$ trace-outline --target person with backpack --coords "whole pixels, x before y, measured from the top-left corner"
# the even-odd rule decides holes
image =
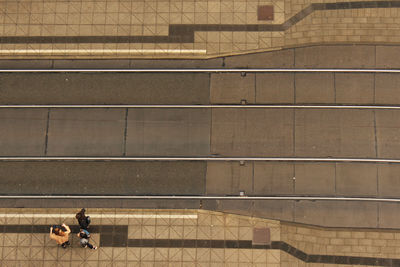
[[[90,216],[86,216],[85,213],[85,208],[82,208],[80,212],[77,213],[75,217],[77,219],[81,229],[87,230],[91,221],[90,218]]]
[[[69,235],[71,232],[70,227],[65,224],[60,225],[62,226],[57,226],[55,225],[51,227],[50,228],[50,233],[49,237],[57,242],[57,244],[61,245],[61,247],[65,249],[69,245],[70,245],[69,239]]]
[[[88,247],[89,248],[95,250],[97,249],[97,247],[92,245],[93,244],[89,243],[90,234],[87,230],[83,229],[80,229],[80,231],[77,235],[80,239],[80,245],[84,248]]]

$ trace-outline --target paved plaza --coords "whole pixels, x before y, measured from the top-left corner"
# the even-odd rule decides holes
[[[286,223],[272,220],[202,210],[112,209],[88,209],[87,213],[92,219],[89,229],[92,234],[90,242],[99,247],[96,251],[80,247],[78,239],[75,235],[78,231],[74,217],[78,209],[0,209],[0,257],[2,266],[159,266],[313,266],[345,266],[339,264],[347,264],[357,266],[397,266],[400,262],[390,257],[396,257],[400,247],[400,235],[395,231],[380,231],[364,229],[326,229]],[[70,237],[71,246],[64,250],[48,237],[49,225],[62,223],[70,225],[73,233]]]
[[[68,1],[26,1],[12,1],[2,0],[0,4],[0,33],[1,39],[0,56],[6,58],[108,58],[207,58],[280,49],[289,47],[330,43],[336,44],[355,43],[359,44],[374,43],[397,44],[400,39],[398,26],[399,14],[399,1],[361,1],[355,2],[322,0],[324,1],[298,0],[287,1],[243,0],[225,0],[193,1],[188,0],[136,1],[94,1],[90,0]]]
[[[400,75],[397,71],[400,66],[400,2],[396,0],[339,1],[325,0],[98,0],[0,0],[0,267],[151,266],[240,267],[244,266],[299,267],[400,266],[400,207],[399,200],[400,146]],[[74,216],[84,206],[91,217],[91,243],[99,247],[96,251],[80,247],[76,233],[80,230]],[[63,249],[49,238],[49,226],[63,224],[71,225],[70,247]],[[327,200],[295,200],[289,197],[334,198]],[[282,200],[256,200],[255,197],[287,197]],[[86,73],[81,69],[98,69]],[[132,200],[132,196],[148,196]]]

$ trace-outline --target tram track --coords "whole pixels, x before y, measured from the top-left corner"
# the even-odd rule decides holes
[[[177,195],[0,195],[0,199],[122,199],[151,200],[226,200],[236,200],[241,201],[245,200],[249,201],[276,200],[303,201],[342,201],[377,202],[383,202],[396,203],[400,202],[400,198],[384,198],[362,197],[342,197],[320,196],[249,196],[199,196]]]
[[[319,72],[324,73],[329,72],[340,73],[400,73],[400,69],[356,69],[334,68],[325,69],[315,68],[255,68],[251,69],[247,68],[183,68],[158,69],[156,68],[136,69],[124,69],[120,68],[112,69],[98,69],[70,68],[66,69],[0,69],[0,73],[102,73],[100,72],[109,73],[244,73],[276,73],[283,72],[304,73],[311,72],[315,73]]]
[[[222,104],[202,105],[124,105],[126,104],[118,105],[111,104],[109,105],[65,105],[59,104],[61,105],[0,105],[0,109],[39,109],[43,108],[58,109],[60,108],[65,109],[81,109],[114,108],[128,108],[132,109],[136,108],[141,109],[149,109],[153,108],[158,109],[175,109],[179,108],[184,109],[367,109],[372,110],[376,109],[381,110],[400,110],[400,106],[396,105],[290,105],[292,104],[284,105],[267,104],[257,105],[226,105]]]
[[[79,147],[80,143],[75,143],[75,139],[69,137],[75,132],[71,130],[64,136],[57,137],[55,129],[59,129],[55,122],[69,123],[63,116],[74,111],[69,110],[65,111],[60,109],[84,109],[81,113],[68,119],[72,121],[91,110],[94,113],[98,113],[93,109],[127,109],[123,114],[127,114],[132,111],[129,118],[134,118],[133,113],[134,109],[165,109],[158,112],[164,113],[170,109],[182,109],[181,112],[184,112],[197,109],[209,109],[211,114],[201,115],[206,118],[215,118],[208,123],[204,125],[210,125],[210,138],[216,138],[217,131],[214,130],[211,135],[211,127],[216,126],[218,121],[214,119],[219,118],[221,122],[231,114],[230,109],[238,110],[259,110],[268,109],[272,111],[275,109],[282,109],[282,113],[286,110],[293,110],[293,114],[301,113],[303,109],[309,114],[318,112],[335,113],[333,110],[343,110],[343,113],[333,117],[336,121],[336,125],[345,129],[349,128],[351,121],[344,125],[339,124],[341,118],[347,118],[348,113],[357,113],[357,110],[366,110],[358,113],[370,113],[369,117],[371,120],[364,119],[364,121],[375,121],[374,114],[384,113],[377,110],[393,110],[393,113],[400,109],[400,105],[378,105],[373,104],[351,105],[329,104],[250,104],[246,103],[233,105],[229,104],[207,104],[212,102],[207,94],[201,100],[193,99],[188,97],[179,101],[175,99],[165,101],[158,99],[146,105],[142,105],[142,103],[148,103],[141,99],[135,102],[131,99],[121,102],[117,99],[110,100],[109,95],[107,95],[96,102],[100,104],[84,104],[92,102],[86,100],[96,93],[97,88],[95,83],[96,90],[92,90],[87,98],[83,98],[75,92],[85,92],[80,90],[87,89],[87,83],[80,87],[72,82],[86,80],[88,76],[93,76],[93,80],[87,81],[92,86],[97,77],[101,77],[103,73],[115,74],[122,73],[128,74],[143,73],[153,74],[162,73],[166,74],[181,73],[186,77],[186,74],[197,73],[195,76],[204,73],[211,74],[202,80],[207,80],[207,77],[225,73],[235,73],[244,77],[249,73],[297,73],[340,73],[346,73],[395,74],[400,73],[400,70],[392,69],[71,69],[7,70],[0,70],[0,71],[7,78],[13,73],[20,73],[22,77],[25,73],[36,74],[44,74],[49,73],[49,76],[57,76],[50,73],[59,73],[59,80],[54,78],[54,82],[47,87],[40,87],[47,82],[41,83],[34,88],[44,88],[52,93],[58,82],[63,85],[61,92],[69,92],[61,99],[55,98],[51,98],[41,101],[27,101],[19,95],[6,102],[11,104],[0,105],[0,110],[5,110],[10,109],[8,116],[5,120],[12,118],[14,114],[19,113],[11,109],[25,109],[27,110],[18,112],[25,113],[43,112],[43,125],[41,134],[36,139],[32,138],[32,140],[43,140],[42,132],[46,132],[46,139],[44,142],[46,145],[45,153],[40,150],[36,155],[45,155],[43,156],[4,156],[0,157],[0,161],[3,165],[5,170],[2,175],[4,182],[3,186],[5,187],[10,179],[19,186],[4,189],[2,194],[0,194],[0,199],[5,202],[10,201],[23,201],[32,202],[44,200],[50,202],[60,200],[60,201],[67,200],[80,201],[104,199],[108,201],[138,200],[150,203],[152,200],[156,203],[173,202],[179,202],[192,201],[194,206],[206,201],[226,203],[230,201],[237,203],[245,202],[252,203],[261,203],[262,209],[268,210],[269,205],[278,206],[274,201],[278,201],[281,208],[293,212],[296,208],[292,203],[304,201],[308,204],[315,205],[311,202],[316,202],[317,205],[327,202],[333,209],[337,206],[349,204],[364,207],[363,205],[374,205],[380,203],[396,204],[400,202],[400,198],[396,198],[398,194],[392,194],[386,189],[381,184],[377,185],[376,194],[370,193],[371,178],[366,173],[363,169],[367,165],[380,165],[375,169],[382,168],[386,172],[395,171],[391,168],[396,168],[400,162],[395,153],[392,154],[379,151],[374,154],[341,153],[332,154],[340,157],[313,157],[272,157],[270,156],[301,155],[301,153],[280,153],[278,149],[272,150],[266,154],[241,152],[236,150],[227,152],[226,146],[215,147],[219,139],[212,144],[210,140],[210,146],[213,150],[207,151],[206,156],[196,157],[194,153],[188,152],[188,156],[181,156],[177,157],[169,156],[162,156],[162,153],[155,153],[150,156],[130,156],[133,155],[143,155],[135,151],[136,147],[127,150],[126,156],[46,156],[49,155],[68,155],[67,153],[61,154],[56,146],[65,142],[67,148],[75,145]],[[213,187],[212,182],[217,178],[221,184],[221,188],[225,186],[224,182],[219,173],[206,173],[211,169],[209,165],[216,163],[218,168],[226,163],[233,164],[227,167],[227,170],[233,166],[246,166],[246,164],[253,168],[253,188],[262,186],[262,182],[269,177],[268,172],[260,167],[256,169],[259,175],[254,177],[254,167],[251,162],[257,162],[261,165],[265,162],[276,162],[276,164],[284,163],[292,163],[288,168],[293,168],[293,175],[284,182],[290,185],[286,188],[294,188],[290,193],[286,193],[282,188],[272,189],[277,191],[270,194],[269,188],[257,191],[246,189],[247,196],[240,196],[236,187],[232,190],[227,190],[220,195],[216,192],[208,193]],[[290,166],[299,163],[316,163],[317,166],[321,165],[321,177],[325,179],[331,173],[326,173],[325,165],[342,165],[335,168],[334,183],[323,183],[315,185],[310,184],[310,188],[302,191],[301,186],[308,181],[301,180],[301,167],[297,171],[295,167]],[[356,182],[339,180],[343,177],[353,178],[352,174],[345,173],[336,175],[336,170],[344,172],[348,169],[342,168],[350,165],[360,171],[359,185],[357,190],[351,194],[343,191],[340,186],[346,183],[352,184]],[[67,177],[73,181],[77,181],[84,180],[96,187],[93,191],[83,189],[78,192],[74,189],[67,189],[70,191],[55,191],[56,185],[62,183],[62,177]],[[117,114],[111,121],[123,121],[121,128],[122,135],[115,134],[113,140],[120,140],[121,136],[127,140],[127,132],[128,126],[133,127],[134,121],[128,121],[128,117]],[[121,94],[120,99],[125,99],[124,96],[129,95],[135,95],[138,91],[143,92],[147,92],[141,87],[136,91],[132,91],[136,82],[126,79],[126,90],[127,94]],[[288,132],[288,136],[293,134],[293,138],[302,139],[295,135],[296,127],[296,117],[290,114],[282,119],[288,118],[289,123],[293,121],[293,130]],[[379,182],[386,183],[388,175],[379,173],[376,178],[376,185]],[[170,95],[178,95],[183,92],[187,93],[187,88],[192,88],[185,84],[180,92],[169,90]],[[180,104],[172,104],[160,105],[157,103],[204,103],[200,105],[192,104],[188,105]],[[75,94],[79,96],[79,102],[65,98]],[[199,92],[210,92],[205,81],[205,85],[199,89]],[[243,135],[243,143],[247,140],[252,140],[252,135]],[[280,120],[269,119],[266,123],[273,125]],[[152,99],[160,92],[154,91],[155,93],[143,99]],[[246,155],[266,155],[270,157],[246,157]],[[364,148],[366,143],[372,140],[367,138],[359,147]],[[233,139],[232,144],[240,147],[241,143]],[[83,75],[79,78],[69,76],[79,76],[79,73],[86,74],[99,74],[97,75]],[[310,171],[303,175],[305,177],[315,171],[312,167]],[[19,140],[15,141],[10,133],[10,141],[19,144]],[[319,192],[318,196],[313,196],[315,193],[314,187],[318,188]],[[223,155],[211,155],[212,151],[217,151]],[[225,155],[242,155],[245,157],[228,157]],[[308,156],[309,155],[318,156],[305,151],[302,155]],[[147,165],[141,168],[134,168],[134,164],[141,165]],[[104,92],[110,92],[113,90],[105,90],[113,87],[108,87],[104,86]],[[274,136],[272,131],[271,136],[277,140],[275,143],[282,139]],[[109,166],[114,164],[115,171],[111,172]],[[226,109],[228,114],[224,117],[225,114],[216,114],[225,111],[222,109]],[[109,143],[109,147],[115,147],[120,144]],[[281,171],[286,173],[286,167],[282,164]],[[27,125],[23,120],[23,115],[21,115],[21,125]],[[141,105],[131,104],[112,104],[115,103],[138,103]],[[94,115],[88,115],[88,120],[97,117]],[[338,136],[344,139],[349,136],[341,136],[337,133],[334,137]],[[160,165],[173,165],[175,164],[182,164],[178,166],[157,166]],[[26,177],[30,177],[31,182],[25,183]],[[191,175],[190,179],[184,180],[182,177]],[[103,191],[98,189],[100,185],[107,189]],[[384,157],[394,157],[392,158],[371,158],[375,156]],[[86,131],[84,126],[80,126],[76,128]],[[83,151],[81,155],[94,155]],[[34,109],[49,109],[40,111],[30,111]],[[104,144],[103,139],[99,139],[98,144]],[[239,122],[235,129],[242,129]],[[71,88],[77,88],[76,91],[66,91]],[[33,104],[27,105],[29,103],[45,103],[40,105]],[[376,125],[368,124],[371,128],[378,127]],[[260,143],[265,139],[260,138],[256,140]],[[192,81],[188,78],[187,84],[191,85]],[[175,83],[171,82],[171,88],[175,88]],[[290,138],[283,145],[290,144]],[[55,172],[58,174],[56,178],[51,174]],[[100,171],[96,172],[99,166],[103,166]],[[326,149],[336,151],[331,146]],[[291,194],[286,196],[279,195],[280,191],[282,194]],[[120,165],[127,165],[124,170]],[[85,103],[75,105],[68,103]],[[314,178],[311,174],[310,179],[316,179],[320,177]],[[193,174],[187,172],[194,169]],[[273,113],[269,118],[275,118]],[[257,143],[252,147],[257,149]],[[9,195],[10,189],[15,189]],[[61,104],[47,104],[49,103],[63,103]],[[71,129],[68,125],[64,129]],[[348,164],[334,164],[336,163],[350,163]],[[27,103],[19,105],[14,103]],[[379,129],[384,128],[378,124]],[[200,166],[187,166],[191,164]],[[55,116],[58,111],[60,116]],[[39,171],[38,175],[32,174]],[[285,200],[289,203],[286,207]],[[189,96],[195,93],[189,92]],[[367,103],[375,103],[374,100]],[[110,105],[102,104],[104,103],[111,103]],[[355,121],[359,117],[353,117]],[[130,140],[136,140],[132,136]],[[34,170],[31,174],[28,170]],[[9,82],[10,88],[13,83]],[[294,150],[302,147],[297,146]],[[237,103],[241,102],[239,97]],[[226,184],[233,186],[230,182]],[[24,92],[22,85],[21,92]],[[268,145],[274,144],[271,141]],[[352,157],[341,157],[344,156],[354,156]],[[246,179],[244,176],[239,179]],[[334,185],[335,189],[330,190]],[[301,132],[298,128],[296,132]],[[95,184],[100,184],[97,188]],[[109,186],[114,186],[111,190]],[[41,188],[39,193],[37,188]],[[257,196],[256,192],[261,192]],[[380,102],[383,103],[392,103],[390,102]],[[43,188],[44,183],[47,187]],[[31,94],[37,94],[36,91]],[[48,146],[48,140],[51,141]],[[297,144],[293,141],[294,146]],[[137,121],[142,120],[141,117]],[[157,128],[154,132],[158,132]],[[235,195],[231,195],[233,191]],[[153,119],[158,120],[158,117]],[[323,129],[324,125],[320,127]]]
[[[207,162],[211,161],[222,162],[292,162],[313,162],[322,163],[322,162],[335,163],[400,163],[400,159],[367,158],[344,158],[322,157],[220,157],[216,156],[206,157],[159,157],[155,156],[147,157],[132,157],[128,156],[124,157],[96,157],[78,156],[80,157],[72,156],[61,157],[53,156],[0,156],[0,161],[27,161],[32,162],[53,161],[96,162],[116,162],[139,161],[159,161],[163,162],[174,161],[203,161]]]

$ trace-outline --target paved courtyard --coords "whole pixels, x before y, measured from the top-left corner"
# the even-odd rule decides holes
[[[355,43],[359,44],[374,43],[397,44],[400,39],[398,27],[399,7],[398,1],[361,1],[355,2],[326,0],[314,2],[310,0],[277,1],[253,0],[224,0],[192,1],[184,0],[162,1],[94,1],[90,0],[70,1],[4,1],[0,2],[1,39],[0,56],[4,58],[41,58],[45,57],[62,58],[206,58],[273,50],[297,46],[312,45],[324,43]]]
[[[99,247],[96,251],[80,247],[76,235],[78,229],[74,216],[79,209],[0,209],[0,258],[2,266],[168,266],[326,266],[396,266],[400,263],[398,257],[400,235],[395,231],[379,231],[367,229],[326,229],[286,223],[272,220],[202,210],[110,209],[87,209],[87,213],[92,219],[89,229],[92,234],[90,242]],[[68,223],[73,231],[70,237],[71,246],[64,250],[48,237],[49,225]]]
[[[334,69],[399,69],[400,65],[400,1],[262,0],[110,0],[106,1],[0,0],[0,69],[138,69],[194,68],[243,69],[238,73],[203,72],[199,73],[86,73],[70,71],[34,73],[0,72],[0,260],[0,267],[35,266],[214,266],[322,267],[367,266],[400,266],[400,204],[365,200],[369,198],[398,199],[400,149],[399,92],[400,74],[370,70],[364,73],[340,71]],[[359,201],[229,200],[155,200],[106,198],[111,195],[130,196],[134,195],[239,196],[242,191],[246,196],[361,197]],[[91,242],[100,248],[96,251],[80,248],[74,215],[84,205],[91,218]],[[72,226],[71,246],[63,250],[48,238],[49,226],[62,223]],[[86,196],[101,195],[103,199],[39,199],[15,198],[5,195],[79,195]],[[286,161],[214,161],[209,159],[220,157],[288,157]],[[128,157],[205,157],[209,160],[125,161]],[[311,69],[324,68],[331,70],[322,72],[277,71],[268,73],[253,73],[245,68]],[[43,107],[7,107],[7,105],[64,105],[89,105],[77,108]],[[106,107],[120,104],[133,105],[178,105],[173,108]],[[101,159],[83,160],[79,157],[121,157],[119,163]],[[78,157],[68,161],[53,160],[43,161],[34,157],[58,157]],[[309,157],[315,160],[308,162],[291,160]],[[188,109],[179,105],[199,105]],[[265,105],[253,110],[249,105]],[[96,109],[90,105],[107,105]],[[23,161],[17,157],[33,157]]]

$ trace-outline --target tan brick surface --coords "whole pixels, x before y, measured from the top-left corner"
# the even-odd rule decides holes
[[[252,240],[252,227],[269,227],[272,241],[283,241],[308,254],[352,256],[388,258],[399,258],[400,248],[399,234],[395,231],[366,229],[367,230],[340,229],[313,227],[304,225],[290,224],[269,220],[202,210],[136,210],[114,209],[89,209],[88,213],[93,216],[93,224],[113,224],[128,225],[128,239],[167,239]],[[106,247],[98,249],[95,256],[87,253],[85,254],[98,264],[116,263],[127,264],[128,260],[151,264],[159,262],[188,262],[196,260],[205,264],[250,264],[274,266],[323,266],[316,264],[307,264],[280,250],[222,249],[190,248],[121,248]],[[48,240],[46,234],[24,234],[2,233],[0,237],[0,249],[3,253],[3,257],[13,261],[30,260],[41,260],[46,262],[49,260],[44,251],[49,249],[58,250],[57,246]],[[0,209],[0,224],[58,224],[62,222],[75,223],[74,218],[69,218],[77,211],[73,209]],[[27,244],[35,249],[34,258],[23,252]],[[100,237],[97,233],[91,238],[95,244],[100,244]],[[77,248],[72,248],[72,254],[77,255],[82,251]],[[60,254],[54,261],[62,261],[64,256]],[[179,216],[196,215],[196,218],[184,218]]]
[[[70,236],[72,246],[66,250],[60,248],[48,238],[48,234],[28,233],[0,233],[0,253],[5,252],[0,261],[0,266],[36,266],[35,261],[41,261],[46,266],[61,264],[71,264],[89,266],[85,260],[93,261],[91,266],[131,266],[131,262],[135,261],[142,266],[168,264],[172,266],[179,266],[186,263],[200,262],[204,265],[220,266],[225,264],[231,266],[246,264],[253,266],[257,265],[280,266],[280,250],[212,248],[176,248],[130,247],[101,247],[95,251],[81,248],[75,235]],[[272,241],[280,241],[280,223],[276,221],[200,210],[158,210],[106,209],[87,209],[87,214],[91,216],[93,225],[128,225],[128,239],[185,239],[226,240],[252,240],[253,227],[269,227]],[[59,224],[66,222],[71,225],[76,224],[75,213],[79,210],[73,209],[0,209],[0,224],[21,224],[26,225]],[[94,232],[91,239],[93,244],[100,245],[100,235]],[[22,260],[27,261],[23,265]]]
[[[61,1],[46,0],[38,2],[22,1],[15,5],[13,1],[0,1],[0,36],[143,36],[167,36],[170,24],[236,24],[240,25],[253,24],[281,24],[313,3],[347,2],[345,0],[334,1],[328,0],[313,1],[307,0],[250,1],[225,0],[221,1],[209,0],[195,1],[187,0],[165,1],[126,0],[96,1],[91,0],[73,1]],[[87,56],[100,57],[203,57],[271,50],[291,46],[326,43],[373,43],[396,44],[400,43],[399,18],[400,8],[362,8],[358,9],[334,10],[316,10],[285,31],[277,32],[231,32],[227,31],[195,32],[195,43],[136,43],[114,44],[110,43],[96,44],[0,44],[0,57],[32,56],[61,57],[69,56],[80,57]],[[257,21],[257,9],[258,5],[274,5],[274,19],[270,21]]]
[[[400,258],[399,254],[400,250],[400,242],[396,239],[400,236],[394,231],[355,230],[347,229],[327,229],[297,225],[292,224],[288,225],[282,224],[282,231],[281,240],[284,241],[308,254],[329,255],[352,256],[390,258]],[[281,257],[282,263],[286,262],[289,264],[298,264],[297,260],[288,257]]]

